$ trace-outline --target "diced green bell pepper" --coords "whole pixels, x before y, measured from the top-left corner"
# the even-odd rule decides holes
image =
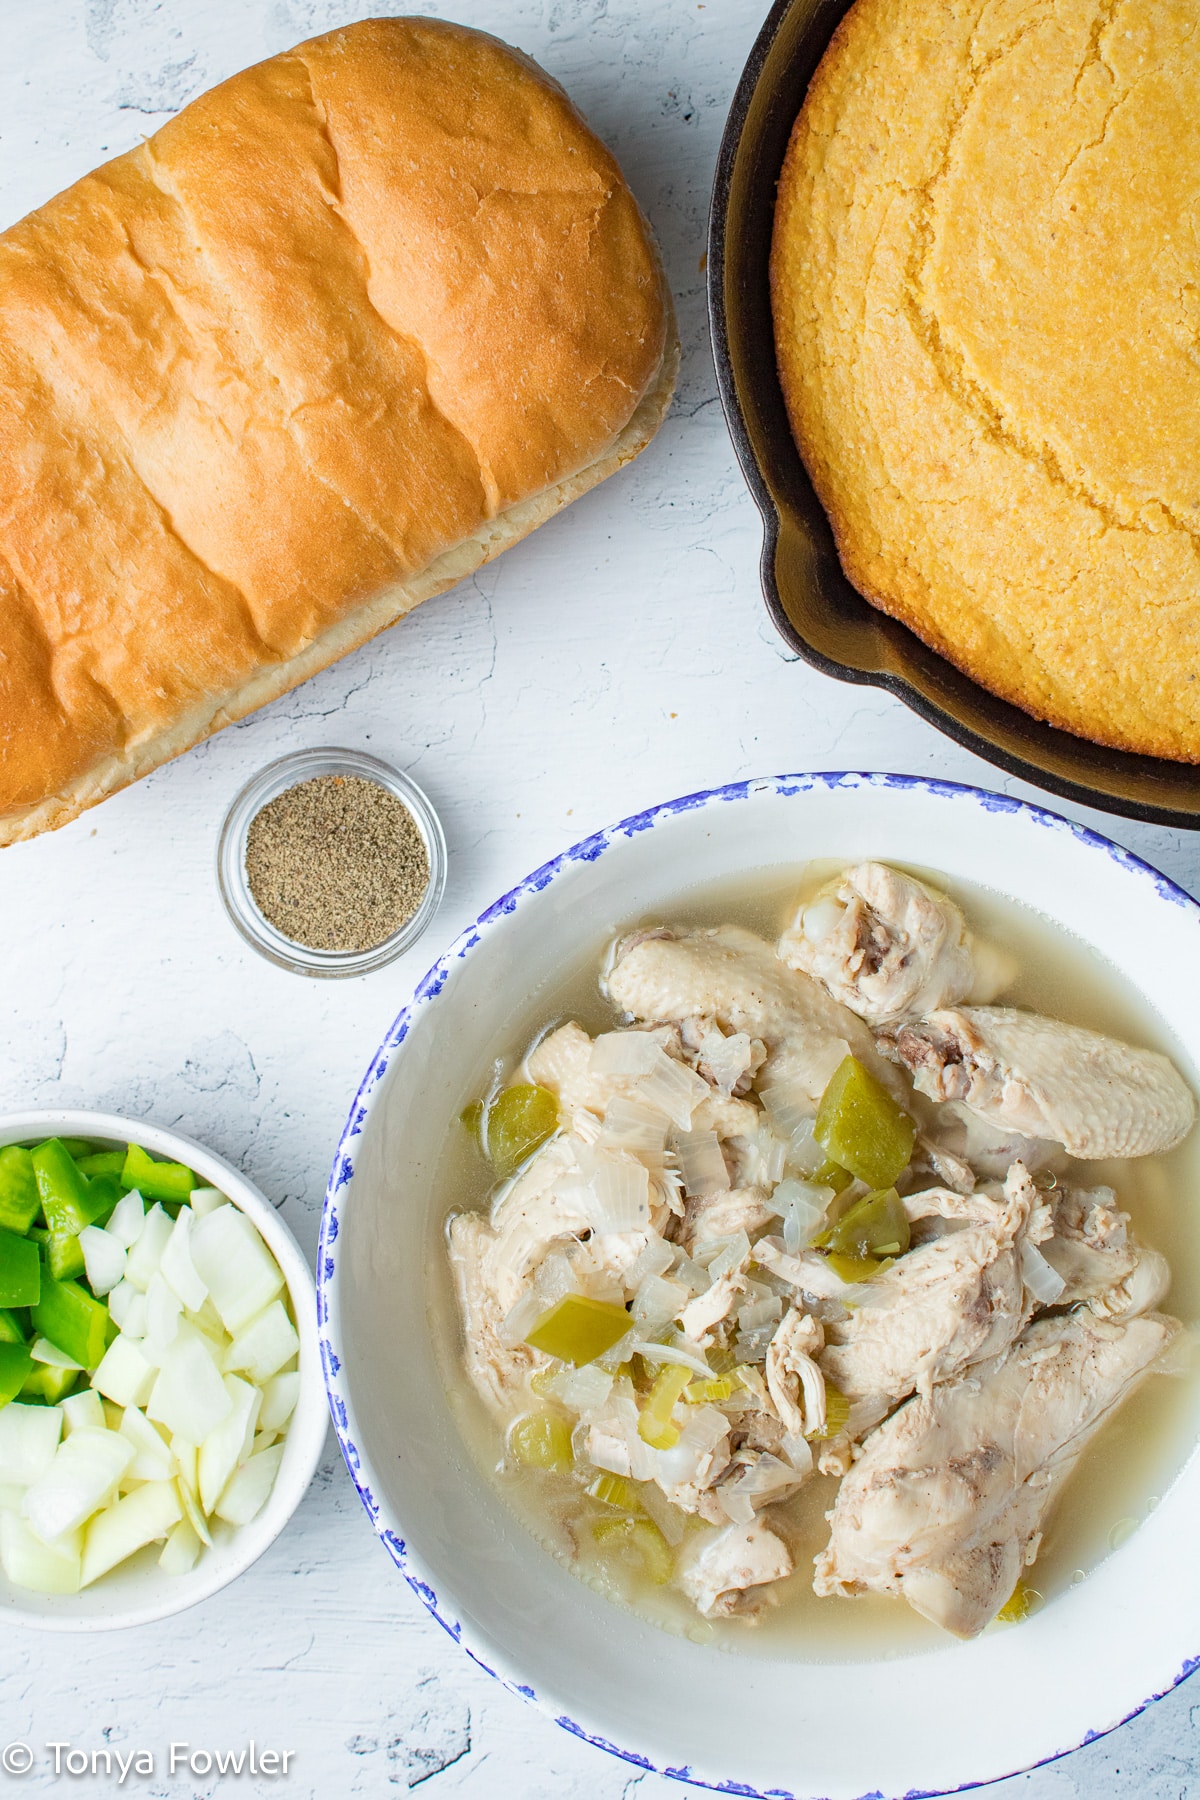
[[[51,1232],[45,1247],[46,1265],[51,1276],[58,1281],[71,1280],[85,1272],[85,1261],[76,1232]]]
[[[875,1189],[886,1189],[895,1182],[910,1160],[917,1128],[875,1076],[855,1058],[848,1055],[838,1067],[823,1093],[813,1133],[831,1160]]]
[[[24,1344],[26,1340],[26,1335],[18,1318],[15,1313],[7,1309],[0,1309],[0,1343]]]
[[[40,1297],[42,1285],[41,1267],[37,1244],[29,1238],[19,1236],[11,1231],[0,1229],[0,1306],[7,1308],[36,1305]]]
[[[551,1137],[558,1126],[558,1109],[554,1096],[547,1089],[528,1084],[520,1084],[501,1091],[487,1111],[485,1151],[499,1178],[505,1179],[512,1175],[530,1155]]]
[[[180,1163],[155,1161],[142,1147],[132,1143],[128,1145],[120,1179],[127,1189],[136,1188],[146,1199],[165,1201],[186,1201],[196,1183],[196,1177],[190,1169]]]
[[[2,1342],[0,1346],[0,1406],[6,1405],[20,1393],[34,1366],[29,1350],[22,1344]]]
[[[849,1207],[836,1222],[827,1236],[828,1248],[837,1254],[862,1258],[896,1257],[907,1252],[911,1239],[908,1219],[895,1187],[869,1193]]]
[[[34,1364],[31,1371],[21,1385],[20,1397],[27,1400],[42,1400],[51,1405],[55,1405],[72,1391],[79,1378],[79,1371],[45,1364]]]
[[[60,1139],[49,1139],[32,1150],[32,1160],[45,1223],[52,1233],[77,1233],[94,1219],[94,1200],[90,1190],[91,1185]]]
[[[77,1158],[79,1169],[90,1179],[100,1175],[113,1175],[119,1182],[125,1165],[127,1151],[121,1150],[96,1151]]]
[[[73,1158],[77,1160],[83,1156],[92,1153],[96,1147],[92,1140],[76,1137],[66,1137],[58,1140]]]
[[[89,1371],[96,1369],[116,1329],[110,1319],[107,1306],[97,1300],[75,1281],[59,1281],[50,1276],[43,1278],[41,1299],[33,1309],[32,1322],[35,1329],[67,1356]]]
[[[126,1191],[117,1175],[109,1173],[101,1173],[89,1180],[88,1201],[91,1216],[88,1223],[100,1225],[105,1224]]]
[[[579,1366],[589,1363],[613,1347],[629,1331],[632,1321],[624,1308],[577,1294],[567,1294],[538,1319],[524,1341],[546,1354]]]
[[[9,1145],[0,1150],[0,1227],[22,1234],[26,1233],[36,1218],[40,1203],[31,1154],[27,1148],[15,1145]]]
[[[869,1281],[882,1270],[891,1266],[891,1259],[881,1259],[870,1256],[862,1257],[833,1252],[825,1258],[844,1283],[855,1284]]]

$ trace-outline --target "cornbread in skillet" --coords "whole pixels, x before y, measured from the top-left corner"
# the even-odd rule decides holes
[[[669,403],[677,354],[669,297],[648,231],[617,166],[558,87],[524,56],[480,33],[426,19],[379,19],[337,30],[240,74],[196,101],[139,148],[102,167],[0,236],[0,843],[55,825],[298,682],[496,554],[637,454],[653,434]]]
[[[1103,744],[1188,761],[1200,760],[1200,41],[1195,0],[859,0],[837,30],[796,121],[780,184],[771,261],[778,362],[794,433],[833,527],[846,574],[863,594],[988,688],[1036,716]]]

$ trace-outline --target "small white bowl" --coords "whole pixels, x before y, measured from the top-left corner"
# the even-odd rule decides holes
[[[1194,1084],[1200,1055],[1200,909],[1189,896],[1128,852],[1080,826],[1009,797],[946,783],[886,774],[809,774],[743,782],[655,807],[575,845],[492,905],[427,975],[370,1064],[343,1135],[326,1198],[318,1263],[318,1321],[332,1410],[345,1458],[375,1530],[417,1595],[475,1660],[574,1734],[644,1769],[749,1797],[932,1795],[990,1782],[1060,1755],[1119,1724],[1200,1664],[1200,1558],[1193,1525],[1200,1507],[1200,1459],[1193,1453],[1150,1517],[1088,1576],[1019,1625],[972,1641],[848,1663],[803,1649],[721,1652],[660,1631],[577,1581],[525,1529],[469,1453],[443,1385],[428,1323],[429,1275],[445,1255],[436,1176],[448,1129],[517,1009],[543,989],[548,1011],[560,973],[628,921],[664,916],[694,889],[758,871],[784,873],[810,859],[879,857],[938,870],[1031,906],[1123,971],[1174,1035],[1184,1073]]]
[[[44,1630],[90,1632],[144,1625],[179,1613],[220,1591],[257,1560],[283,1530],[309,1486],[323,1448],[328,1419],[317,1338],[313,1276],[291,1232],[265,1196],[227,1161],[185,1136],[145,1122],[90,1111],[44,1110],[0,1115],[0,1146],[36,1141],[53,1136],[80,1137],[123,1145],[129,1142],[186,1165],[228,1197],[254,1224],[283,1272],[300,1341],[300,1397],[287,1429],[280,1468],[271,1495],[257,1517],[202,1553],[193,1570],[181,1576],[166,1575],[157,1565],[158,1547],[151,1546],[74,1596],[50,1596],[15,1587],[0,1573],[0,1616]]]

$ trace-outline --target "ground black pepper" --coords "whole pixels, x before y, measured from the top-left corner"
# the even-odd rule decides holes
[[[301,782],[269,801],[254,817],[247,833],[245,863],[247,882],[255,902],[268,921],[293,942],[320,950],[346,952],[370,950],[412,918],[429,886],[430,868],[424,840],[409,809],[381,784],[361,777],[328,775]]]

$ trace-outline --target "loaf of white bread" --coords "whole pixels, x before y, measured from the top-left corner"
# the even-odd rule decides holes
[[[678,352],[670,301],[649,232],[615,162],[556,84],[525,56],[476,31],[426,19],[378,19],[336,30],[238,75],[195,101],[139,148],[101,167],[0,236],[0,844],[55,826],[333,661],[502,550],[638,454],[669,406]]]

